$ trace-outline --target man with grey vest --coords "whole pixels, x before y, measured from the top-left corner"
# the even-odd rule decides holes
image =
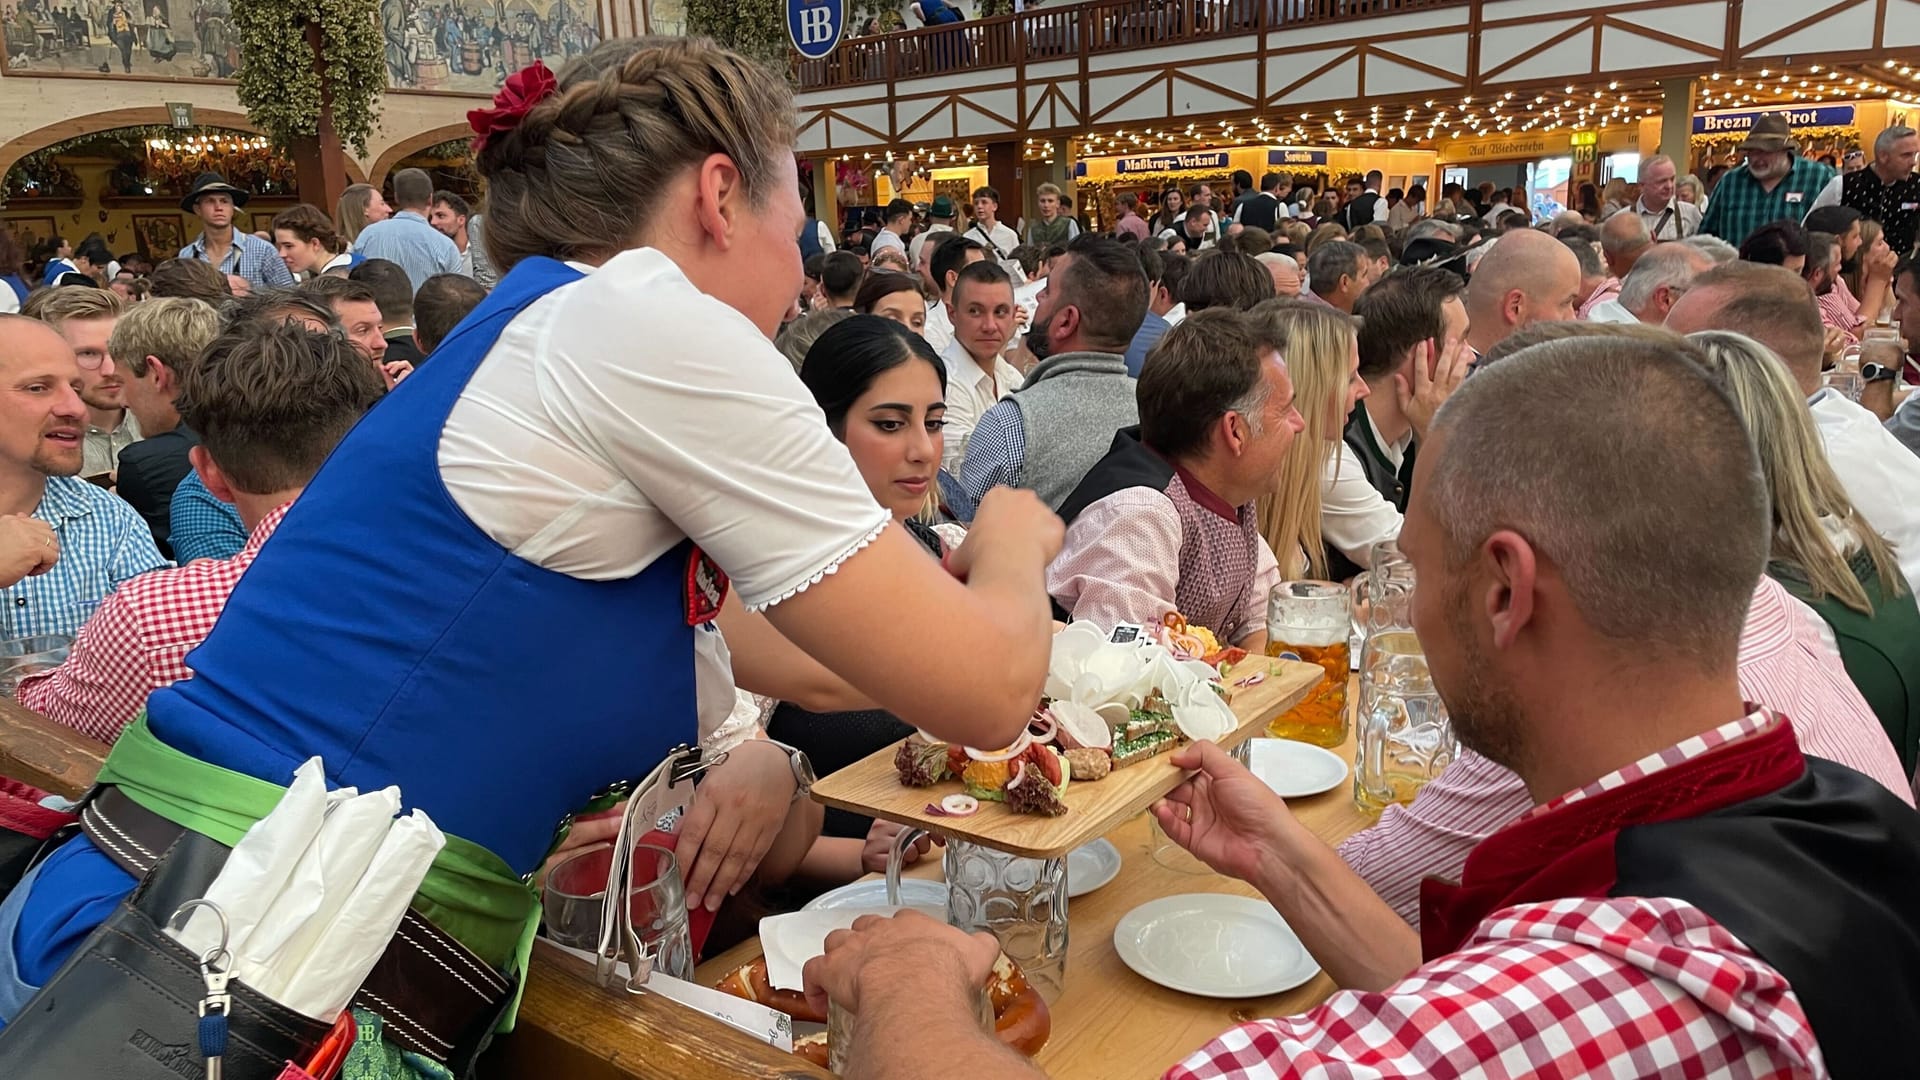
[[[1058,507],[1111,447],[1115,431],[1138,424],[1135,388],[1123,356],[1146,316],[1149,288],[1138,256],[1118,241],[1102,236],[1082,235],[1054,262],[1025,341],[1039,361],[1018,391],[985,411],[974,429],[959,483],[972,504],[997,485],[1030,489],[1051,507]]]

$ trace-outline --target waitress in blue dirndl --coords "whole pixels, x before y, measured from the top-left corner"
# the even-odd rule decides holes
[[[679,744],[696,744],[727,718],[740,688],[835,707],[881,706],[955,742],[1002,746],[1024,725],[1044,679],[1050,627],[1041,573],[1059,544],[1060,523],[1028,493],[991,494],[949,576],[880,507],[795,373],[768,340],[802,284],[792,108],[786,88],[757,66],[702,39],[625,39],[598,46],[555,78],[538,65],[511,78],[491,109],[473,112],[478,166],[489,182],[488,254],[511,271],[434,355],[342,441],[234,591],[214,632],[187,658],[195,677],[156,693],[102,775],[143,810],[185,828],[243,828],[262,785],[286,785],[298,763],[319,754],[332,786],[397,786],[468,853],[464,871],[414,907],[510,979],[522,975],[526,939],[500,905],[551,851],[557,824],[611,783],[647,774]],[[133,872],[84,836],[56,849],[0,906],[0,1020],[11,1019],[137,882]],[[785,823],[803,774],[784,747],[737,749],[701,782],[681,845],[691,901],[710,907],[743,881]],[[940,626],[940,643],[874,631],[879,625]]]

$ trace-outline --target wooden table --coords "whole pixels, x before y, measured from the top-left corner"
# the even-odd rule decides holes
[[[1117,878],[1105,887],[1071,901],[1069,909],[1069,955],[1064,994],[1052,1005],[1053,1034],[1036,1061],[1056,1080],[1117,1080],[1158,1077],[1164,1070],[1236,1024],[1254,1018],[1292,1014],[1319,1004],[1336,988],[1323,973],[1297,989],[1268,997],[1229,1001],[1194,997],[1152,984],[1126,967],[1113,947],[1113,930],[1122,917],[1140,905],[1165,896],[1200,892],[1257,895],[1249,885],[1213,874],[1190,874],[1167,868],[1151,859],[1151,819],[1139,815],[1108,835],[1124,860]],[[1349,783],[1321,795],[1289,802],[1291,809],[1317,836],[1333,845],[1374,821],[1354,807]],[[707,986],[761,954],[755,938],[709,961],[696,971],[696,980]],[[1354,745],[1351,738],[1336,752],[1351,763]],[[934,863],[912,875],[935,876]]]

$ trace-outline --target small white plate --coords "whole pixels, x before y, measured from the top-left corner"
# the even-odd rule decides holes
[[[1078,897],[1096,890],[1109,883],[1116,877],[1121,867],[1122,857],[1117,848],[1108,840],[1099,839],[1069,851],[1067,858],[1069,897]]]
[[[1277,794],[1284,798],[1302,798],[1333,790],[1341,785],[1349,775],[1348,762],[1329,750],[1307,743],[1286,739],[1261,738],[1251,740],[1250,769]]]
[[[1300,986],[1312,978],[1320,967],[1279,914],[1266,901],[1225,894],[1187,894],[1152,901],[1126,914],[1113,932],[1116,951],[1131,969],[1150,981],[1184,993],[1211,998],[1236,999],[1266,996]]]
[[[884,907],[888,905],[886,882],[881,879],[857,881],[822,894],[805,905],[803,910]],[[918,878],[902,878],[900,904],[904,906],[937,910],[944,921],[947,905],[947,886],[945,882]]]

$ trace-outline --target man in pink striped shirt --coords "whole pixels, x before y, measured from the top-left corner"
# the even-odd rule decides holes
[[[1740,637],[1737,674],[1742,697],[1786,716],[1805,754],[1835,761],[1871,777],[1912,806],[1913,794],[1883,728],[1847,675],[1836,652],[1821,639],[1816,616],[1770,578],[1760,578]],[[1377,824],[1352,836],[1339,847],[1339,856],[1408,922],[1418,929],[1420,881],[1428,875],[1456,880],[1469,852],[1484,838],[1514,821],[1535,804],[1518,775],[1465,748],[1459,758],[1407,806],[1389,806]]]

